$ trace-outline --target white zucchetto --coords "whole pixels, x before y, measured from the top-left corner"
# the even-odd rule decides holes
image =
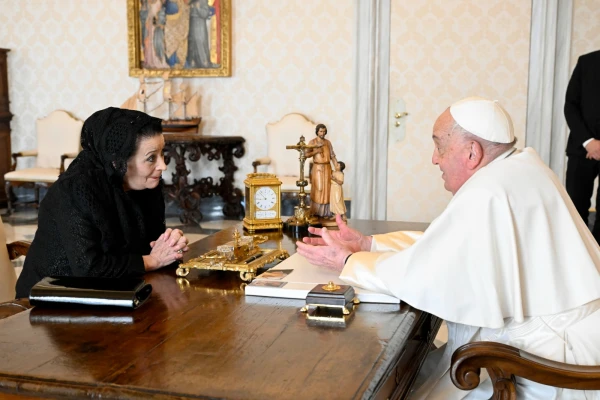
[[[500,143],[511,143],[515,138],[513,124],[511,118],[505,109],[499,104],[497,100],[490,100],[477,96],[463,99],[453,104],[450,108],[450,112],[454,120],[465,130],[481,138],[491,142]]]

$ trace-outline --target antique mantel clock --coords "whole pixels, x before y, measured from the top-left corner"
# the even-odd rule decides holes
[[[258,230],[278,229],[282,229],[280,196],[281,186],[281,182],[274,174],[262,173],[250,173],[244,182],[245,186],[245,217],[243,221],[244,228],[251,232]]]

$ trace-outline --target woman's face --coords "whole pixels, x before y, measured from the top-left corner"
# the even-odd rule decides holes
[[[163,155],[163,151],[165,144],[163,134],[160,134],[142,139],[136,152],[127,162],[127,171],[123,180],[125,190],[135,190],[152,189],[158,187],[162,172],[166,170],[166,166]]]

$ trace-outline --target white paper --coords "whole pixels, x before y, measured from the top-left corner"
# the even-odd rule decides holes
[[[296,253],[273,268],[268,271],[292,269],[294,271],[281,280],[281,282],[287,282],[283,287],[277,287],[261,286],[250,284],[245,287],[245,294],[252,296],[277,297],[282,298],[305,299],[309,291],[313,289],[317,284],[325,284],[331,281],[337,284],[345,285],[336,272],[320,267],[315,266],[310,263],[302,256]],[[370,303],[388,303],[397,304],[401,301],[394,297],[387,295],[354,287],[356,295],[361,302]],[[254,281],[267,281],[259,275]],[[280,282],[269,279],[267,280],[271,282]]]

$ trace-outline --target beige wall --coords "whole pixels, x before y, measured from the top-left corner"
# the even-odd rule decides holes
[[[572,40],[571,53],[571,71],[573,70],[577,62],[578,57],[582,55],[593,51],[600,50],[600,2],[597,0],[574,0]]]
[[[390,99],[402,98],[407,102],[406,138],[400,142],[389,144],[388,220],[430,221],[442,211],[451,196],[444,191],[438,168],[431,165],[431,127],[436,117],[452,102],[467,95],[477,94],[499,99],[512,115],[520,147],[524,146],[530,18],[530,2],[519,0],[392,0]],[[235,175],[239,187],[253,159],[265,153],[264,126],[289,112],[301,112],[316,122],[326,122],[338,157],[353,168],[351,156],[353,10],[354,2],[347,0],[290,0],[270,2],[255,0],[233,0],[233,76],[229,78],[199,78],[188,81],[200,91],[204,134],[241,135],[247,139],[246,155],[238,164],[243,168]],[[137,80],[128,76],[127,53],[126,0],[2,0],[3,11],[0,15],[0,44],[12,50],[9,56],[9,73],[14,151],[35,147],[35,120],[56,109],[66,109],[83,120],[100,108],[120,105],[137,88]],[[600,48],[599,8],[596,0],[575,0],[572,57],[572,66],[579,55]],[[193,171],[196,177],[205,175],[206,164],[198,164]]]
[[[352,151],[349,139],[351,132],[353,2],[337,0],[291,0],[268,2],[257,0],[232,0],[232,54],[233,76],[228,78],[196,78],[189,81],[200,92],[203,133],[215,135],[239,135],[246,138],[246,156],[237,164],[243,168],[236,175],[237,186],[242,186],[245,174],[251,171],[251,160],[266,155],[265,125],[291,112],[302,113],[314,121],[326,123],[339,160],[347,160]],[[137,79],[128,77],[126,0],[3,0],[0,16],[0,44],[13,50],[9,54],[9,74],[11,110],[15,116],[12,123],[12,145],[14,151],[36,147],[35,120],[46,115],[55,109],[65,109],[82,120],[98,109],[120,105],[137,89]],[[197,164],[193,170],[196,177],[206,175],[206,164]],[[289,154],[294,163],[297,155]]]
[[[450,199],[450,194],[444,190],[439,169],[431,164],[432,144],[431,138],[432,126],[437,116],[454,101],[466,96],[477,95],[498,99],[506,108],[513,118],[518,143],[522,148],[524,141],[527,95],[528,66],[531,7],[529,0],[414,0],[410,1],[392,1],[390,98],[403,97],[410,115],[406,121],[406,136],[404,140],[390,144],[389,153],[387,216],[389,220],[430,221],[440,214]]]

